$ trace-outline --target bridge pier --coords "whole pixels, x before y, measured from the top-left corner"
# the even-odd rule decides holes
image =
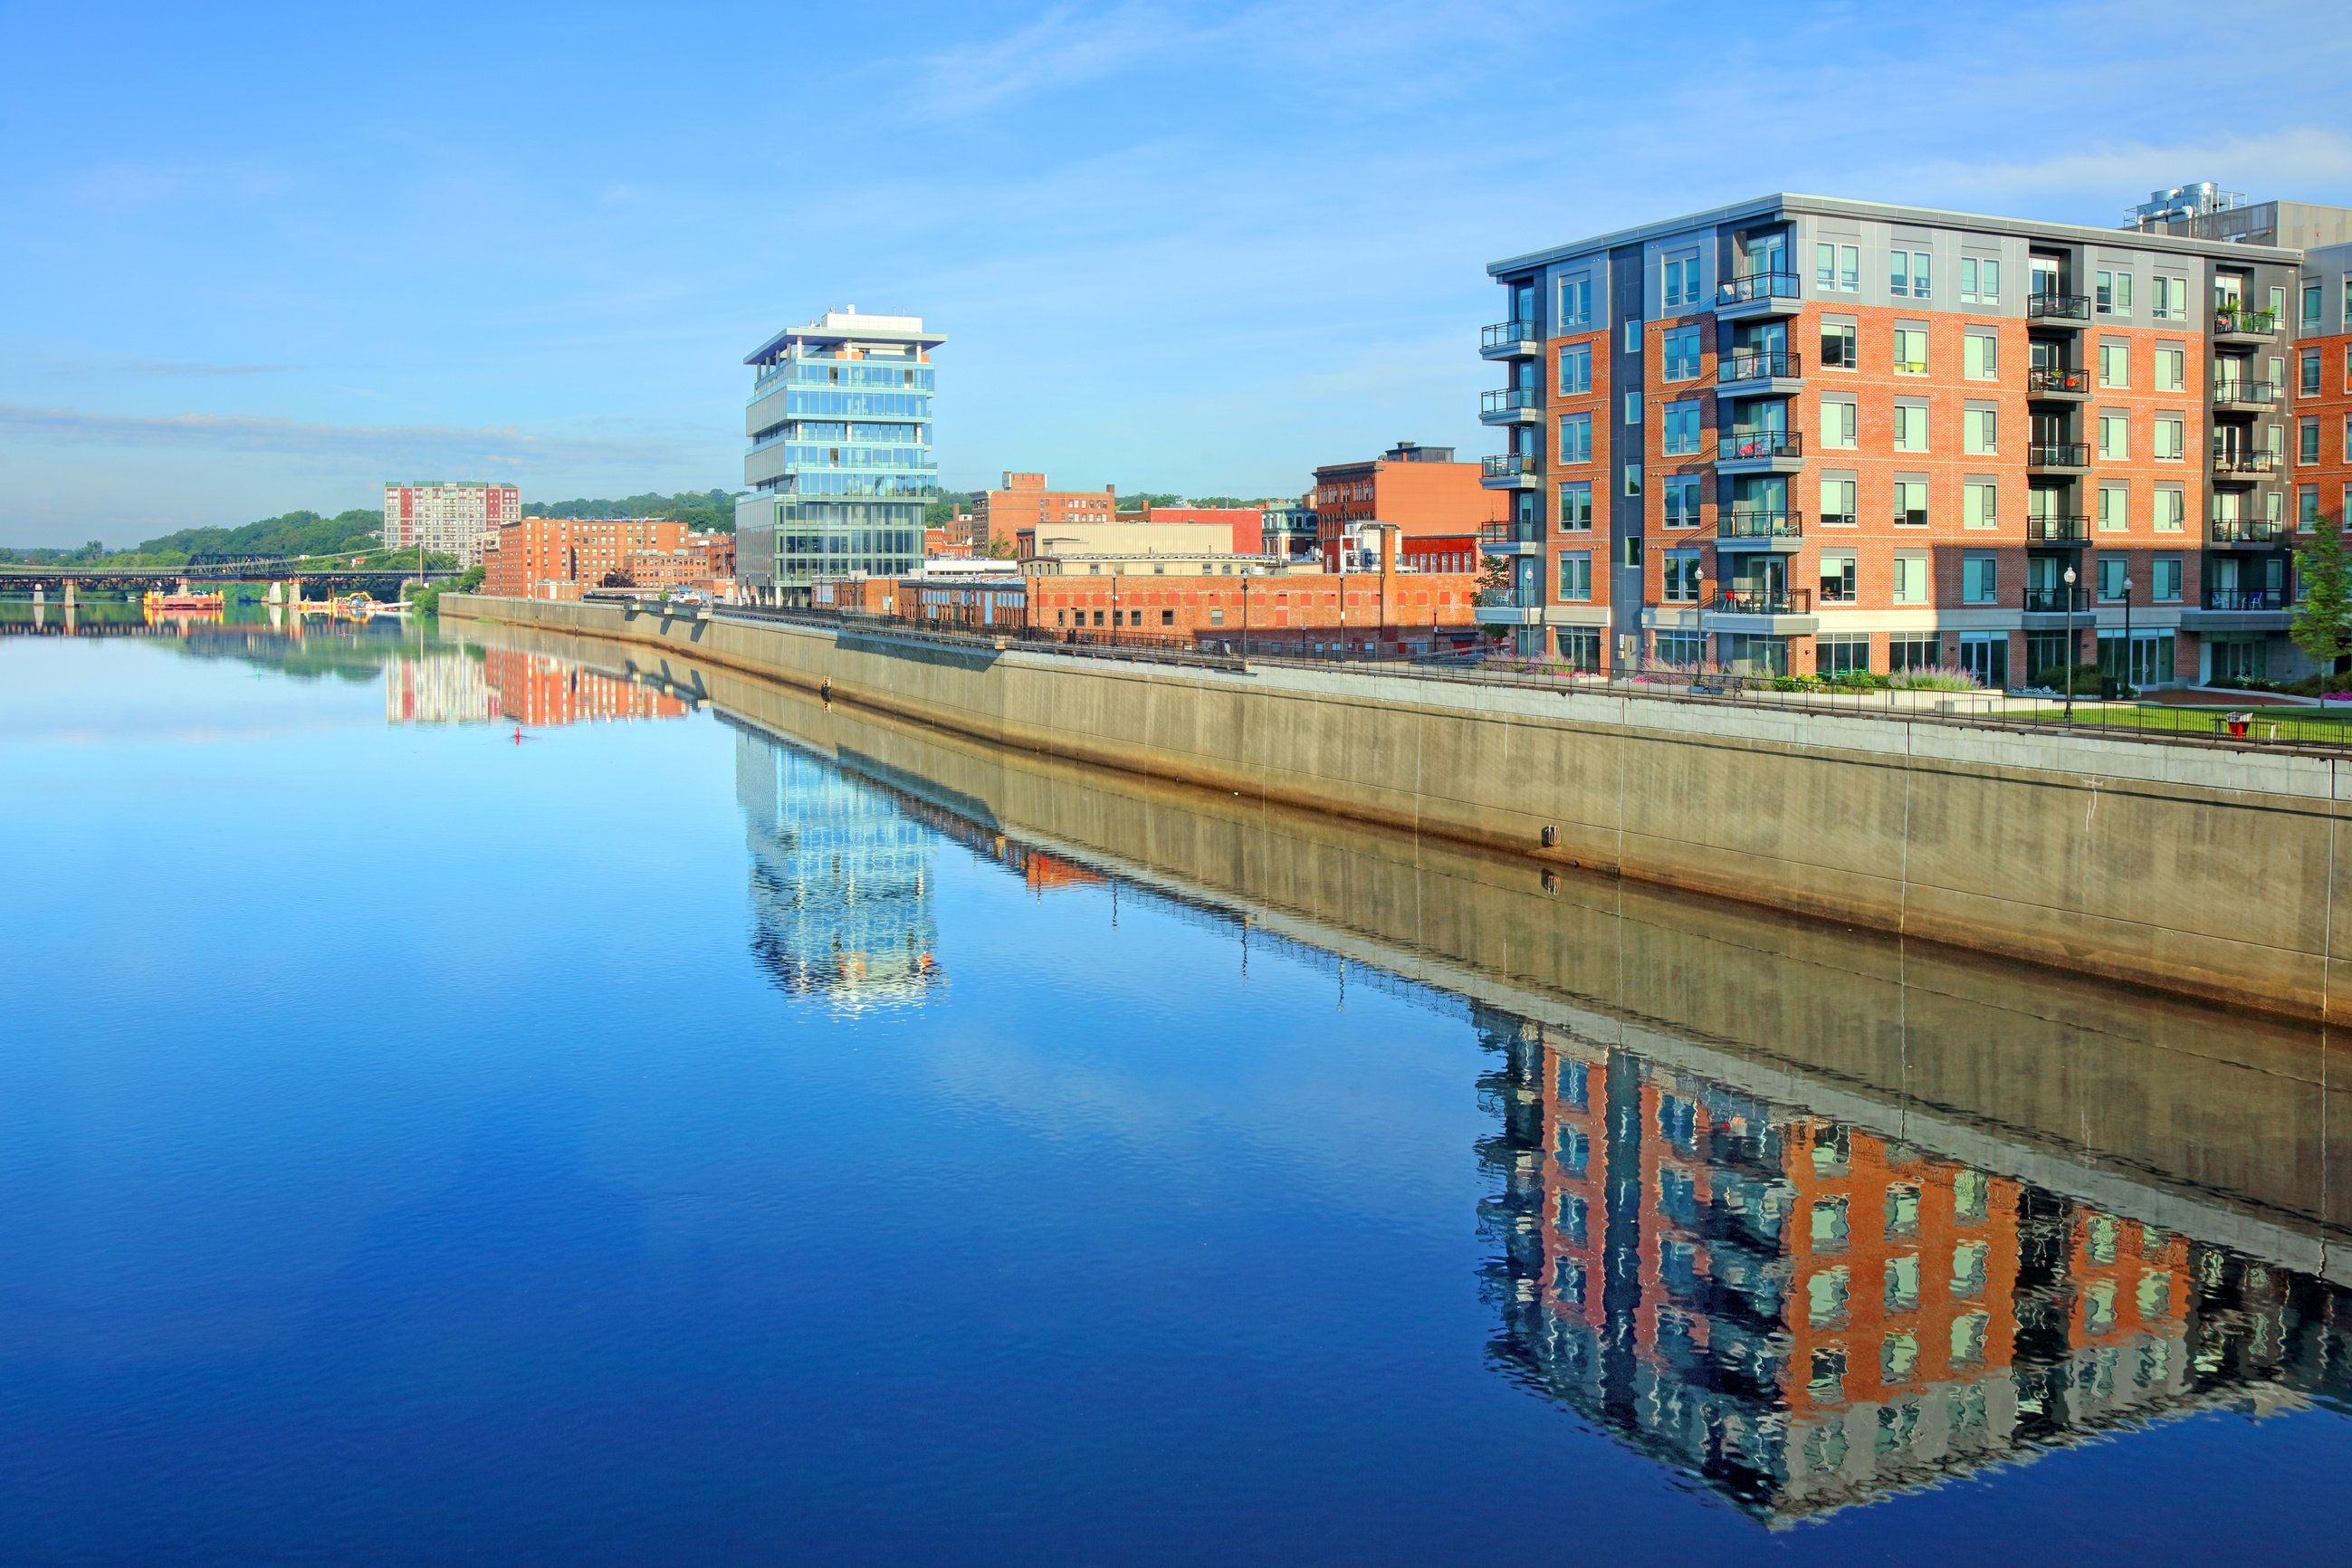
[[[68,611],[77,605],[77,584],[72,579],[68,579],[64,584],[64,605]]]

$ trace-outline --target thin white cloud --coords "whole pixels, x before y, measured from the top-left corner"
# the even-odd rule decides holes
[[[173,362],[134,364],[128,368],[138,374],[163,376],[231,376],[286,373],[300,368],[290,364],[261,363],[213,363],[198,362]]]
[[[394,463],[428,462],[514,468],[586,463],[666,463],[677,459],[677,449],[665,443],[549,437],[509,428],[469,429],[447,426],[376,426],[311,424],[279,418],[199,413],[150,416],[0,405],[0,438],[49,446],[71,444],[137,448],[189,448]]]
[[[930,56],[925,61],[925,111],[933,119],[950,119],[975,113],[1052,86],[1066,86],[1098,79],[1184,40],[1187,30],[1161,8],[1131,0],[1108,10],[1089,12],[1069,5],[1055,5],[1035,20],[997,38]]]

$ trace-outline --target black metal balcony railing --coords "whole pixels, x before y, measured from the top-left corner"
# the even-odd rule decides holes
[[[2084,443],[2056,442],[2053,443],[2033,443],[2029,446],[2027,458],[2029,467],[2084,468],[2089,466],[2089,447]]]
[[[1718,537],[1724,539],[1794,539],[1802,537],[1803,513],[1799,510],[1743,510],[1735,508],[1718,515]]]
[[[2276,384],[2268,381],[2234,378],[2216,379],[2213,384],[2212,398],[2215,403],[2244,404],[2267,405],[2277,400]]]
[[[2060,543],[2074,544],[2087,543],[2090,534],[2090,520],[2086,515],[2030,514],[2026,521],[2028,543]]]
[[[2071,591],[2064,586],[2046,587],[2029,586],[2025,592],[2024,611],[2033,614],[2064,614],[2071,610],[2079,614],[2088,609],[2088,585],[2077,584]]]
[[[1506,521],[1484,522],[1480,525],[1479,539],[1482,545],[1541,545],[1544,538],[1544,526],[1540,522],[1530,521]]]
[[[2277,325],[2277,315],[2273,310],[2242,307],[2218,306],[2214,311],[2213,329],[2216,333],[2265,335],[2274,332]]]
[[[2092,389],[2088,370],[2082,366],[2034,365],[2029,371],[2028,391],[2030,395],[2064,394],[2073,395],[2088,395]]]
[[[2216,519],[2210,522],[2210,537],[2213,542],[2228,544],[2267,544],[2278,542],[2284,532],[2283,525],[2271,520]]]
[[[1722,279],[1718,289],[1718,305],[1735,304],[1761,299],[1799,298],[1801,293],[1801,281],[1796,274],[1783,271],[1759,271]]]
[[[2077,294],[2036,292],[2028,295],[2028,321],[2087,321],[2092,315],[2092,300],[2086,296]]]
[[[1761,379],[1785,379],[1801,377],[1801,360],[1798,353],[1782,351],[1736,351],[1718,359],[1718,384],[1735,383]]]
[[[2212,457],[2212,468],[2218,474],[2244,475],[2264,475],[2277,472],[2280,467],[2277,453],[2265,449],[2251,448],[2215,447]]]
[[[1540,408],[1542,394],[1535,388],[1512,387],[1486,390],[1482,395],[1482,414],[1493,415]]]
[[[2229,589],[2214,588],[2208,591],[2206,605],[2208,609],[2239,611],[2274,610],[2285,607],[2284,591],[2277,589]]]
[[[1782,616],[1811,614],[1811,595],[1810,589],[1750,587],[1735,584],[1716,587],[1705,608],[1719,614]]]
[[[1486,326],[1482,333],[1482,349],[1493,350],[1539,340],[1540,335],[1535,322],[1528,321],[1514,320]]]
[[[1722,433],[1717,456],[1717,462],[1802,457],[1801,437],[1798,432],[1777,431],[1734,431]]]
[[[1540,458],[1534,453],[1506,453],[1486,455],[1483,459],[1484,477],[1499,478],[1537,474],[1540,468]]]

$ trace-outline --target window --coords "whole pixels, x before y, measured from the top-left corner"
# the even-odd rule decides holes
[[[1825,675],[1868,671],[1870,668],[1870,638],[1868,633],[1824,633],[1816,637],[1816,673]]]
[[[1628,463],[1625,467],[1622,494],[1627,498],[1639,497],[1643,492],[1643,466],[1639,463]]]
[[[1591,414],[1580,413],[1561,417],[1559,428],[1559,460],[1562,463],[1590,463],[1592,459]]]
[[[1820,557],[1819,580],[1819,601],[1825,605],[1850,605],[1856,602],[1857,557],[1853,553],[1824,551]],[[1866,668],[1866,637],[1864,654]]]
[[[1591,555],[1590,552],[1563,552],[1559,559],[1559,592],[1562,601],[1589,602],[1591,598]]]
[[[1893,602],[1899,605],[1923,605],[1928,602],[1927,571],[1928,562],[1925,554],[1898,554],[1893,558]]]
[[[1897,526],[1925,527],[1928,521],[1928,485],[1925,478],[1896,479],[1893,487],[1895,504],[1895,521]]]
[[[2129,416],[2123,411],[2104,411],[2098,416],[2098,455],[2104,460],[2127,460],[2129,454]]]
[[[2123,484],[2103,482],[2097,489],[2097,528],[2103,531],[2119,531],[2128,527],[2128,487]]]
[[[1943,661],[1939,638],[1933,634],[1894,634],[1889,637],[1889,671],[1937,668]]]
[[[2124,557],[2116,555],[2103,555],[2096,562],[2097,596],[2104,601],[2117,601],[2124,597],[2127,563]]]
[[[1925,299],[1930,296],[1932,254],[1925,251],[1911,252],[1896,249],[1890,251],[1890,294],[1895,298],[1908,297]]]
[[[1628,354],[1638,354],[1642,350],[1643,322],[1638,318],[1627,320],[1623,324],[1622,338],[1622,351]]]
[[[1591,390],[1592,356],[1591,344],[1585,343],[1563,350],[1559,356],[1559,390],[1564,395],[1589,394]]]
[[[1825,526],[1853,526],[1857,523],[1856,480],[1853,477],[1824,476],[1821,482],[1820,495],[1821,522]]]
[[[1700,448],[1700,404],[1696,398],[1667,403],[1664,412],[1664,435],[1662,450],[1668,455],[1696,454]]]
[[[1998,303],[2000,297],[2000,264],[1998,258],[1965,257],[1959,262],[1960,298],[1963,302]]]
[[[2180,345],[2159,345],[2155,351],[2155,384],[2158,390],[2178,392],[2186,390],[2186,350]]]
[[[2268,290],[2268,308],[2273,321],[2284,322],[2287,318],[2287,289],[2283,286],[2273,286]]]
[[[1820,242],[1816,247],[1816,286],[1819,289],[1844,292],[1858,292],[1860,286],[1860,249],[1858,246],[1841,246]]]
[[[2185,451],[2185,416],[2179,414],[2163,413],[2157,416],[2153,426],[2153,457],[2158,460],[2183,461]]]
[[[1700,552],[1694,549],[1666,551],[1663,554],[1663,584],[1661,597],[1666,603],[1695,604],[1698,601],[1701,579]]]
[[[2098,377],[2100,385],[2109,387],[2127,387],[2129,384],[2129,347],[2126,341],[2105,340],[2098,345]]]
[[[1894,372],[1900,374],[1925,375],[1928,369],[1927,331],[1923,327],[1898,327],[1894,330]]]
[[[2302,307],[2301,315],[2302,325],[2307,329],[2315,329],[2321,325],[2323,304],[2323,287],[2315,281],[2304,285],[2301,293]]]
[[[1809,1239],[1815,1253],[1844,1251],[1850,1239],[1850,1226],[1848,1216],[1848,1201],[1842,1196],[1814,1200],[1810,1208]]]
[[[1997,426],[1997,410],[1991,406],[1969,406],[1964,411],[1963,448],[1965,452],[1976,454],[1992,454],[1998,451]]]
[[[2298,395],[2306,397],[2318,396],[2321,387],[2321,351],[2316,348],[2302,350],[2299,358]]]
[[[1824,319],[1822,325],[1820,363],[1824,368],[1854,369],[1856,364],[1857,344],[1857,325],[1852,321],[1839,321]]]
[[[2157,556],[2151,561],[2152,597],[2157,603],[2179,603],[2182,600],[2183,560],[2177,556]]]
[[[1822,426],[1821,443],[1824,448],[1853,449],[1858,444],[1858,410],[1856,401],[1850,397],[1834,398],[1824,395],[1821,406]]]
[[[1963,337],[1963,376],[1968,379],[1982,381],[1998,380],[1998,338],[1990,333],[1969,332]]]
[[[1964,603],[1975,605],[1991,605],[1997,602],[1997,557],[1988,553],[1971,553],[1964,556],[1962,563],[1962,598]]]
[[[1592,525],[1592,484],[1588,481],[1562,484],[1559,488],[1559,521],[1561,529],[1573,531],[1589,531]]]
[[[1631,535],[1621,540],[1621,555],[1619,564],[1628,568],[1639,568],[1643,563],[1643,541],[1640,535]]]
[[[2297,489],[2296,525],[2301,531],[2311,531],[2315,528],[2319,519],[2318,488],[2315,485],[2301,485]]]
[[[2177,532],[2184,530],[2186,514],[2186,492],[2180,486],[2160,486],[2156,489],[2153,519],[2154,529],[2160,532]]]
[[[1559,292],[1560,301],[1559,325],[1562,329],[1589,326],[1591,321],[1591,282],[1589,273],[1561,279]]]
[[[1663,481],[1665,526],[1671,528],[1696,527],[1700,522],[1701,492],[1699,477],[1695,475],[1669,475]]]
[[[1695,253],[1666,259],[1664,265],[1664,305],[1669,309],[1686,306],[1696,308],[1701,304],[1699,257]]]
[[[1965,483],[1963,489],[1963,527],[1972,529],[1990,529],[1998,525],[1997,483],[1991,480],[1971,480]]]
[[[2189,319],[2189,299],[2187,278],[2158,275],[2152,279],[2152,319],[2166,321],[2185,321]]]
[[[1923,401],[1897,400],[1894,412],[1894,449],[1904,452],[1926,452],[1928,448],[1928,405]]]
[[[1846,1314],[1850,1290],[1850,1272],[1844,1266],[1817,1271],[1806,1281],[1807,1309],[1811,1324],[1815,1327],[1828,1327],[1843,1321]]]
[[[2127,272],[2101,270],[2095,274],[2095,309],[2097,314],[2127,317],[2132,313],[2132,275]]]
[[[1673,381],[1694,379],[1700,374],[1702,363],[1701,334],[1698,328],[1682,328],[1664,334],[1664,379]]]

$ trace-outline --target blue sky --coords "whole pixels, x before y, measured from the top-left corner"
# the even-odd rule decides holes
[[[541,500],[739,483],[745,351],[828,304],[920,312],[943,331],[939,429],[943,483],[978,485],[1003,468],[1045,468],[1058,483],[1296,494],[1312,468],[1403,437],[1478,449],[1476,329],[1498,310],[1482,265],[1496,256],[1779,189],[2110,224],[2153,186],[2208,177],[2252,194],[2352,204],[2351,46],[2337,5],[2293,0],[2241,15],[2167,1],[2031,6],[1342,3],[620,6],[131,6],[0,2],[0,543],[126,542],[177,526],[376,503],[385,477],[504,477]]]

